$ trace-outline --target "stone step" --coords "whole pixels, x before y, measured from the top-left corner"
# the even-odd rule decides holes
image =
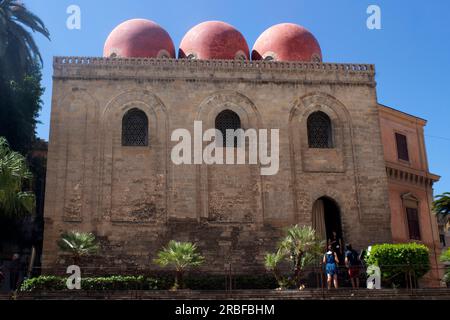
[[[450,289],[442,288],[444,289],[420,289],[410,290],[404,289],[394,290],[390,289],[374,290],[359,289],[361,290],[336,289],[328,291],[319,289],[298,291],[294,290],[279,291],[271,290],[247,290],[225,291],[199,291],[191,290],[167,291],[163,290],[157,291],[66,291],[40,292],[28,293],[24,292],[17,295],[17,300],[52,300],[56,299],[69,300],[168,300],[309,300],[313,299],[348,300],[356,299],[365,300],[389,300],[393,299],[402,300],[410,299],[415,300],[450,300]]]

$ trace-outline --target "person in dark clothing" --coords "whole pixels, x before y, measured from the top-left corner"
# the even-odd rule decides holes
[[[10,289],[15,292],[18,288],[20,279],[20,272],[21,267],[20,258],[19,254],[15,253],[13,256],[9,266],[10,282]]]
[[[358,252],[352,248],[351,244],[346,245],[345,258],[345,264],[348,270],[348,274],[352,284],[352,287],[355,289],[359,288],[359,277],[361,265],[361,262],[359,258]]]
[[[335,252],[338,256],[338,258],[342,260],[343,253],[343,248],[342,239],[339,237],[338,237],[336,232],[334,230],[330,239],[328,239],[328,244],[326,245],[331,245],[333,252]]]

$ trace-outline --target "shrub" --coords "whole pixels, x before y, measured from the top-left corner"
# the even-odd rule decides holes
[[[416,243],[406,243],[404,244],[382,244],[372,246],[370,252],[366,253],[365,261],[367,265],[376,265],[380,267],[382,279],[396,286],[404,286],[407,282],[406,278],[410,275],[417,281],[422,277],[430,270],[429,249],[424,245]]]
[[[448,248],[441,256],[441,261],[445,263],[450,263],[450,248]],[[450,283],[450,265],[447,265],[446,270],[444,277],[444,281],[447,283]]]
[[[307,266],[314,264],[321,255],[324,244],[317,236],[315,230],[309,226],[300,226],[296,225],[287,229],[285,237],[281,240],[275,253],[267,253],[265,259],[265,266],[268,271],[271,271],[278,284],[281,289],[290,288],[300,288],[304,271]],[[291,273],[288,277],[281,275],[279,266],[283,261],[291,265]]]
[[[66,287],[66,282],[65,284],[66,279],[61,277],[55,276],[39,276],[39,277],[27,279],[23,282],[21,286],[20,291],[28,292],[35,291],[49,291],[64,290]]]
[[[90,277],[82,278],[81,289],[86,291],[117,290],[167,290],[173,287],[174,283],[173,277],[165,274],[158,274],[151,277],[139,276],[118,276]],[[226,282],[228,280],[226,275],[216,275],[195,273],[188,275],[184,280],[191,290],[226,290]],[[59,291],[67,289],[66,282],[67,278],[58,276],[39,276],[39,277],[28,279],[23,282],[20,290],[24,292],[43,291]],[[232,279],[234,289],[273,289],[277,287],[277,283],[274,277],[268,273],[264,275],[235,275]]]
[[[147,278],[143,276],[110,276],[108,277],[90,277],[82,278],[81,285],[81,289],[89,291],[100,290],[156,290],[160,289],[160,280],[153,278]],[[67,289],[66,282],[67,278],[54,276],[39,276],[39,277],[28,279],[24,281],[20,289],[22,291],[28,292],[35,291],[55,291]]]

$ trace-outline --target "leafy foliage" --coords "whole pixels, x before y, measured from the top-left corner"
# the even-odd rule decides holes
[[[450,192],[447,192],[440,195],[438,195],[433,203],[433,210],[439,217],[444,219],[448,219],[450,215]]]
[[[27,279],[23,282],[20,288],[20,291],[28,292],[37,291],[45,291],[43,290],[49,291],[64,290],[66,287],[66,283],[65,285],[66,278],[55,276],[39,276],[39,277]]]
[[[90,277],[82,278],[81,285],[82,290],[92,291],[99,290],[155,290],[160,289],[160,281],[155,278],[149,278],[142,276],[109,276],[107,277]],[[38,291],[54,291],[65,290],[67,289],[66,282],[67,278],[56,276],[39,276],[39,277],[28,279],[23,282],[19,291],[29,292]]]
[[[450,248],[449,248],[443,253],[442,254],[440,258],[442,262],[447,263],[448,263],[444,277],[444,281],[448,283],[450,283]]]
[[[315,230],[309,226],[301,226],[295,225],[287,230],[286,235],[279,244],[278,249],[275,253],[267,253],[265,259],[265,266],[267,270],[273,272],[276,279],[279,284],[280,288],[293,287],[299,288],[300,284],[300,280],[303,270],[308,266],[312,264],[321,256],[325,243],[317,238]],[[283,277],[278,269],[281,262],[287,261],[291,265],[292,275],[287,278]]]
[[[6,75],[6,79],[13,79],[17,80],[23,78],[25,74],[28,74],[38,60],[42,65],[42,57],[30,31],[37,32],[50,39],[50,35],[48,30],[41,19],[26,8],[22,2],[17,0],[0,0],[0,67]]]
[[[144,276],[110,275],[112,276],[92,277],[81,278],[81,289],[86,291],[109,290],[169,290],[173,285],[173,279],[171,280],[166,276],[162,275]],[[67,289],[66,282],[67,278],[59,276],[40,276],[34,278],[26,279],[21,286],[20,291],[25,292],[48,291],[61,291]],[[185,281],[189,288],[197,290],[226,290],[225,275],[196,274],[186,277]],[[238,275],[233,278],[236,289],[275,289],[277,284],[273,277],[266,275],[262,276],[258,275]]]
[[[0,137],[0,215],[10,217],[17,217],[33,213],[35,205],[35,197],[32,192],[24,191],[24,184],[30,181],[32,176],[27,166],[25,158],[20,154],[11,150],[5,138]]]
[[[95,235],[91,233],[87,233],[72,231],[63,234],[58,242],[58,245],[61,250],[68,253],[72,256],[75,264],[79,263],[81,257],[96,253],[99,249],[99,245],[97,243]]]
[[[382,275],[382,278],[390,282],[396,286],[402,285],[408,275],[412,275],[417,280],[424,276],[430,269],[429,253],[429,249],[424,245],[416,243],[406,243],[402,244],[382,244],[372,246],[370,252],[367,253],[365,259],[365,263],[369,265],[376,265],[380,267]]]
[[[198,253],[197,252],[197,248],[195,244],[188,242],[178,242],[173,240],[168,243],[166,247],[161,250],[158,254],[158,258],[154,260],[155,263],[163,267],[172,266],[175,268],[176,272],[175,284],[173,289],[183,288],[183,274],[187,268],[192,267],[197,267],[203,264],[205,258]]]
[[[2,78],[2,71],[0,67],[0,136],[6,137],[12,149],[25,154],[30,150],[35,139],[35,131],[37,123],[37,119],[42,105],[41,97],[44,91],[40,83],[42,75],[38,66],[35,66],[31,72],[20,80],[14,81],[8,81]]]

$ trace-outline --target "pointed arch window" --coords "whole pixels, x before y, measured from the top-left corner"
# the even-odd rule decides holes
[[[215,120],[215,128],[221,132],[223,137],[223,146],[231,146],[238,147],[238,137],[236,136],[231,137],[231,135],[227,140],[226,130],[234,130],[241,129],[241,121],[238,115],[234,112],[230,110],[224,110],[218,114]]]
[[[146,115],[141,109],[133,108],[125,113],[122,119],[122,146],[148,146],[148,119]]]
[[[307,120],[307,124],[308,140],[309,148],[319,148],[323,149],[328,148],[333,148],[331,120],[326,113],[318,111],[313,113],[309,116]]]

